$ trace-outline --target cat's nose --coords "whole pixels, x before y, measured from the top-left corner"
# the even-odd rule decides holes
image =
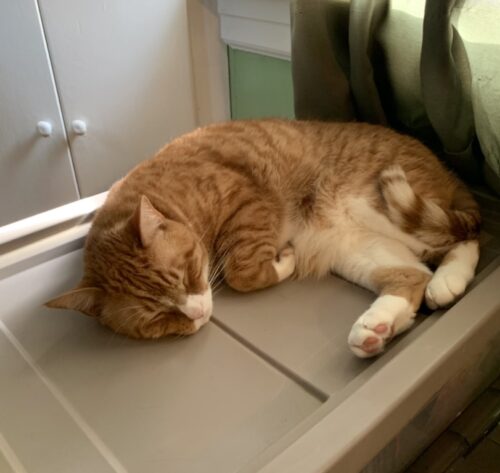
[[[188,316],[189,318],[197,320],[195,319],[198,319],[204,317],[205,313],[204,309],[201,307],[199,307],[191,310],[189,315]]]
[[[204,308],[202,306],[194,305],[189,305],[185,305],[180,307],[180,308],[184,315],[193,320],[199,319],[205,316],[206,312]]]
[[[202,318],[206,318],[212,314],[212,302],[210,289],[204,293],[200,294],[189,295],[186,300],[185,304],[179,306],[180,310],[188,317],[194,320]]]

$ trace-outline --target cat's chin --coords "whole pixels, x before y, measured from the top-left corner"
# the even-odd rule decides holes
[[[212,292],[210,288],[201,293],[188,295],[184,304],[177,307],[185,316],[194,321],[203,320],[206,322],[211,316],[213,307],[212,296]]]
[[[195,328],[194,332],[192,333],[195,333],[201,329],[210,319],[212,315],[210,314],[211,315],[204,316],[193,321],[193,325]]]
[[[140,327],[136,326],[126,328],[122,326],[117,326],[104,320],[100,317],[99,320],[102,325],[116,334],[132,339],[139,340],[154,340],[162,338],[188,336],[193,335],[199,331],[210,319],[212,315],[210,312],[209,314],[194,320],[192,320],[185,316],[181,316],[185,321],[176,330],[172,331],[165,328],[164,322],[160,321]]]

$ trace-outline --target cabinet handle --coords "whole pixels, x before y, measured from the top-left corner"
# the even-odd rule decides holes
[[[51,136],[52,132],[52,124],[48,121],[39,121],[37,124],[37,129],[39,134],[44,137],[48,137]]]
[[[85,135],[87,131],[87,125],[85,121],[81,120],[73,120],[71,124],[73,132],[78,135]]]

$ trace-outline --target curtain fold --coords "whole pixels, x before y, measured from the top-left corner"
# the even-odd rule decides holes
[[[349,13],[349,5],[344,2],[327,2],[311,0],[292,3],[292,36],[298,40],[292,40],[292,72],[294,87],[295,116],[305,119],[336,120],[354,120],[356,116],[352,102],[349,81],[348,25]]]
[[[350,77],[350,84],[358,113],[367,122],[387,125],[387,121],[384,110],[375,81],[374,68],[371,61],[374,59],[375,35],[384,19],[388,4],[388,0],[352,0],[350,9],[349,22],[349,51],[351,60]]]
[[[291,7],[292,21],[292,70],[294,85],[295,114],[297,118],[342,121],[356,120],[387,125],[417,137],[429,146],[465,179],[472,184],[487,184],[500,195],[500,32],[500,3],[487,0],[363,0],[294,0]]]

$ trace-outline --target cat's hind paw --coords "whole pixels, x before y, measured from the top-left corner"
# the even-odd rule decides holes
[[[359,357],[366,358],[375,356],[383,352],[387,342],[391,340],[394,336],[406,330],[413,325],[415,315],[408,300],[402,297],[390,295],[385,295],[378,298],[366,312],[360,316],[353,326],[348,337],[348,343],[352,352]]]
[[[479,257],[479,247],[477,241],[466,241],[459,244],[446,255],[445,259],[437,269],[427,286],[425,293],[425,297],[426,305],[431,309],[436,309],[442,307],[446,307],[450,305],[463,295],[468,285],[473,279],[475,270]]]
[[[376,356],[384,350],[385,344],[388,337],[384,338],[384,334],[391,331],[388,325],[380,324],[380,329],[383,333],[379,333],[362,325],[363,324],[356,323],[352,328],[348,338],[348,342],[351,350],[354,354],[361,358],[366,358]]]
[[[450,305],[463,294],[469,281],[466,278],[459,274],[440,274],[432,279],[427,286],[425,293],[425,298],[426,304],[429,308],[434,310],[442,307],[446,307]]]

